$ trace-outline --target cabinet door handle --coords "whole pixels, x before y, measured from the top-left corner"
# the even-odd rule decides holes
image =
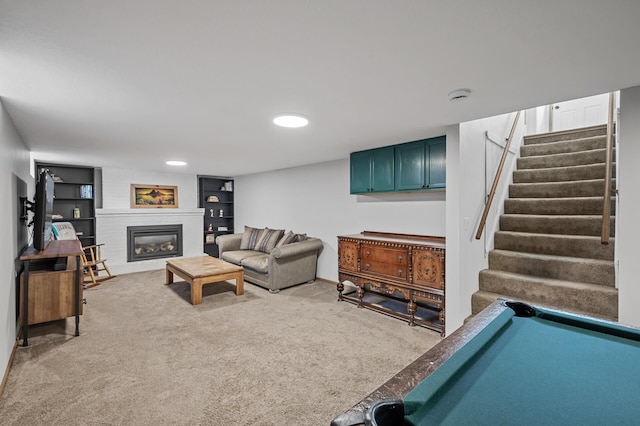
[[[425,274],[429,274],[428,273],[430,269],[429,267],[425,267],[424,270]]]
[[[370,266],[371,265],[367,263],[366,265],[365,263],[365,270],[369,270]]]
[[[402,262],[403,257],[402,256],[398,256],[398,261],[401,262]]]
[[[424,184],[423,183],[422,188],[426,188],[428,186]]]
[[[398,271],[398,276],[401,277],[402,277],[403,272],[400,268]]]
[[[366,250],[365,255],[367,258],[370,254],[370,252],[368,251],[367,252]]]

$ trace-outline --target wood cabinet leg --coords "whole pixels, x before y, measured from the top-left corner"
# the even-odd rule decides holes
[[[411,326],[415,326],[415,314],[417,311],[417,307],[416,303],[412,300],[410,299],[408,302],[407,307],[407,311],[410,317],[409,320],[409,325]]]
[[[365,292],[363,286],[359,285],[357,287],[358,304],[357,306],[358,308],[362,308],[363,306],[363,299]]]
[[[22,346],[28,346],[28,309],[29,287],[29,275],[30,261],[26,260],[24,263],[24,270],[23,293],[23,310],[22,315],[23,325],[22,323],[23,342]]]
[[[338,297],[338,301],[342,301],[343,300],[342,293],[344,290],[344,285],[340,280],[337,285]]]
[[[80,305],[81,301],[80,300],[80,289],[82,284],[82,280],[81,257],[76,255],[76,270],[75,277],[76,275],[75,298],[75,336],[80,336],[79,329],[79,325]]]

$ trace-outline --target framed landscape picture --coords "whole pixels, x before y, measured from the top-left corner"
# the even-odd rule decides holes
[[[131,208],[178,208],[178,190],[177,186],[146,185],[136,184],[131,184]]]

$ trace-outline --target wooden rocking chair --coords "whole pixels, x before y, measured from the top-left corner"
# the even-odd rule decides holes
[[[83,284],[85,288],[90,288],[98,285],[102,282],[115,277],[116,276],[111,274],[106,264],[106,259],[102,258],[101,253],[101,247],[105,244],[95,244],[97,245],[83,246],[83,254],[81,257],[84,269],[83,276]],[[107,274],[105,275],[100,275],[101,271]]]
[[[96,244],[82,247],[83,251],[81,258],[83,269],[83,284],[84,288],[90,288],[96,286],[105,281],[115,277],[109,270],[106,264],[106,259],[102,258],[101,253],[101,247],[105,244]],[[56,239],[64,240],[65,239],[78,239],[75,229],[70,222],[57,222],[53,224],[53,232]]]

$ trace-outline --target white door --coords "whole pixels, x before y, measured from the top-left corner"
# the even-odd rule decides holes
[[[550,122],[551,131],[558,131],[567,130],[603,124],[607,124],[608,119],[607,115],[608,113],[609,93],[605,94],[558,103],[552,105],[551,124]]]

